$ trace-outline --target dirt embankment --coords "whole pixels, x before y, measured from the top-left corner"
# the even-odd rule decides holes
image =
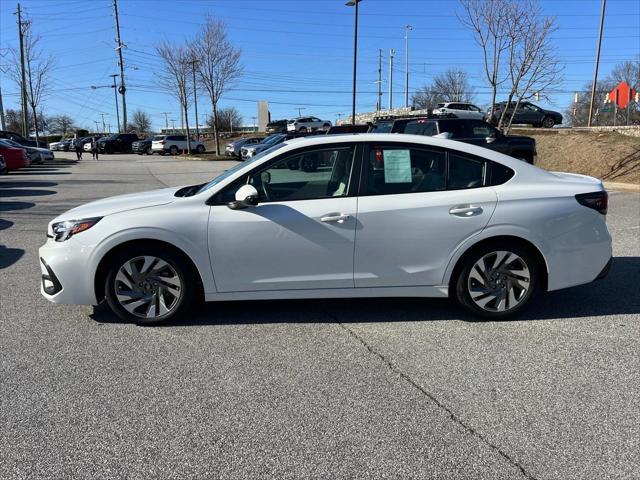
[[[542,132],[534,130],[519,130],[512,130],[512,134],[522,134],[535,138],[537,145],[537,166],[554,171],[562,171],[589,175],[607,181],[640,184],[640,138],[624,135],[614,132],[590,132],[563,130]]]

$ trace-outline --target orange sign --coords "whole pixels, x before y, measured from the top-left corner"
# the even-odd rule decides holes
[[[630,87],[625,81],[622,81],[616,88],[609,93],[609,97],[613,102],[617,104],[618,108],[624,109],[636,94],[635,90]]]

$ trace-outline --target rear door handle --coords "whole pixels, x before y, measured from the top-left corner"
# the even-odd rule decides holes
[[[483,211],[482,207],[478,206],[470,205],[459,205],[451,208],[448,212],[452,215],[462,217],[469,217],[476,216],[482,213]]]
[[[324,216],[319,219],[323,222],[335,222],[342,223],[350,218],[350,215],[346,214],[335,213],[331,213]]]

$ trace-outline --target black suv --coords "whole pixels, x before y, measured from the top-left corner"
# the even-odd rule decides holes
[[[132,150],[132,143],[139,140],[138,136],[135,134],[114,134],[110,136],[102,138],[98,141],[98,149],[100,153],[110,154],[111,153],[130,153]]]
[[[561,124],[563,120],[562,114],[558,112],[544,109],[529,102],[523,102],[519,104],[512,122],[512,124],[530,124],[534,127],[538,127],[551,128],[555,125]],[[507,102],[500,102],[495,105],[495,111],[493,115],[489,120],[493,125],[497,124],[498,120],[507,104]],[[515,105],[513,101],[507,109],[505,118],[509,118],[513,113]],[[486,114],[489,116],[490,112]]]
[[[146,138],[142,140],[136,141],[132,143],[132,153],[136,153],[139,155],[145,154],[150,155],[153,153],[151,149],[154,136]]]
[[[287,126],[288,120],[284,119],[285,120],[280,120],[269,122],[266,127],[266,133],[268,134],[283,133],[287,133]]]
[[[481,146],[519,159],[533,165],[537,152],[534,138],[524,136],[505,135],[493,126],[481,120],[450,118],[426,117],[408,118],[394,120],[383,120],[374,124],[370,131],[377,133],[400,133],[431,136],[436,136]]]

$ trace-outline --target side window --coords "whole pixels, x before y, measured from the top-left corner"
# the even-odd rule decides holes
[[[515,172],[510,168],[498,163],[494,162],[487,162],[490,173],[490,178],[488,184],[493,186],[498,185],[504,184],[513,177]]]
[[[496,133],[495,129],[491,126],[485,123],[481,122],[474,122],[471,124],[472,132],[472,138],[481,138],[483,139],[489,137],[496,137]]]
[[[436,123],[432,122],[415,121],[407,123],[404,132],[406,134],[411,134],[428,136],[432,136],[437,135]]]
[[[451,133],[451,139],[462,138],[468,138],[470,134],[467,130],[467,122],[461,121],[450,121],[444,120],[440,122],[440,133]]]
[[[444,152],[424,149],[389,146],[390,147],[371,146],[366,166],[367,183],[365,195],[374,195],[397,194],[438,191],[446,189],[446,157]]]
[[[487,162],[466,157],[459,154],[449,153],[449,165],[447,183],[447,189],[452,190],[473,188],[482,187],[484,184],[485,164]]]
[[[289,154],[272,164],[268,168],[257,173],[251,174],[249,181],[259,192],[261,202],[270,202],[342,197],[346,196],[352,169],[355,146],[346,146]]]

